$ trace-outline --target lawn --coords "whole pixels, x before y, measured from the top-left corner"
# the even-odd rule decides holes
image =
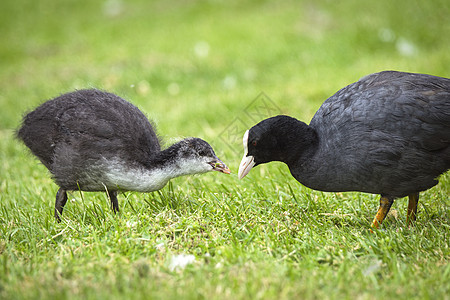
[[[380,231],[371,234],[369,227],[378,207],[378,196],[360,193],[326,193],[310,190],[292,179],[285,164],[273,163],[256,168],[240,182],[236,176],[243,150],[241,141],[244,131],[262,119],[282,112],[308,122],[324,100],[339,89],[368,74],[383,70],[398,70],[450,77],[450,7],[447,0],[409,1],[245,1],[132,1],[112,0],[100,1],[2,0],[0,8],[0,299],[381,299],[450,299],[450,174],[442,175],[440,184],[420,195],[418,220],[413,227],[406,227],[407,199],[397,199]],[[46,169],[13,137],[22,115],[44,101],[71,90],[90,87],[111,91],[133,102],[153,120],[167,146],[183,137],[196,136],[207,140],[232,171],[231,175],[212,173],[175,179],[160,191],[146,194],[130,192],[118,195],[121,214],[113,215],[105,193],[70,193],[61,224],[53,219],[54,196],[57,190]]]

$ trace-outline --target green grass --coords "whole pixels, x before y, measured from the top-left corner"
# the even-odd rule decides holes
[[[241,182],[236,175],[242,152],[240,139],[246,127],[254,124],[244,110],[263,91],[281,111],[308,122],[322,102],[340,88],[367,74],[386,69],[426,73],[449,77],[450,53],[450,9],[446,0],[420,1],[273,1],[50,1],[2,0],[0,6],[0,299],[154,299],[380,299],[450,299],[450,215],[449,211],[450,175],[443,176],[439,185],[421,194],[418,220],[412,228],[405,227],[406,199],[397,199],[382,229],[373,234],[367,230],[378,207],[378,196],[359,193],[323,193],[305,188],[293,179],[285,165],[274,163],[256,168]],[[160,191],[148,194],[128,193],[119,196],[121,213],[115,216],[110,210],[108,200],[103,193],[71,193],[60,225],[53,220],[54,199],[57,188],[46,171],[12,135],[23,114],[45,100],[67,91],[86,87],[107,89],[132,101],[157,123],[159,132],[169,144],[180,137],[197,136],[206,139],[233,171],[231,176],[215,173],[176,179]],[[195,261],[183,269],[171,269],[172,258],[180,254],[194,255]],[[231,132],[228,124],[237,124],[237,132]]]

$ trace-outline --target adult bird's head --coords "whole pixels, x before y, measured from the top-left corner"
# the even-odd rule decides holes
[[[244,155],[239,168],[238,175],[239,179],[244,178],[250,171],[254,167],[261,164],[273,161],[280,161],[288,164],[293,159],[297,158],[313,143],[316,136],[315,131],[303,122],[291,117],[283,115],[279,115],[262,121],[245,132],[243,139]]]

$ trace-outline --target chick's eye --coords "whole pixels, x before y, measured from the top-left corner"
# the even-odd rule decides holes
[[[255,139],[253,142],[252,140],[252,145],[255,146],[257,145],[257,141]]]

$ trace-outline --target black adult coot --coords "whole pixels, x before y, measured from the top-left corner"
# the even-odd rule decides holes
[[[214,170],[229,174],[230,170],[215,154],[211,146],[200,138],[187,138],[162,151],[158,137],[146,116],[135,106],[114,94],[94,89],[70,92],[46,102],[25,116],[17,135],[31,151],[50,171],[56,184],[60,187],[56,195],[55,217],[59,222],[67,197],[66,190],[99,191],[108,192],[114,213],[119,211],[117,191],[129,191],[150,192],[160,189],[172,178],[184,175],[202,173]]]
[[[243,139],[245,153],[239,168],[238,176],[241,180],[254,166],[272,161],[280,161],[286,163],[295,179],[307,187],[317,190],[331,192],[359,191],[381,195],[380,206],[371,226],[376,228],[382,223],[395,198],[409,196],[409,204],[407,212],[407,224],[415,220],[420,192],[429,189],[438,183],[437,177],[450,169],[450,79],[421,74],[417,74],[389,71],[369,75],[342,89],[325,101],[314,116],[309,125],[288,116],[277,116],[262,121],[246,132]]]

